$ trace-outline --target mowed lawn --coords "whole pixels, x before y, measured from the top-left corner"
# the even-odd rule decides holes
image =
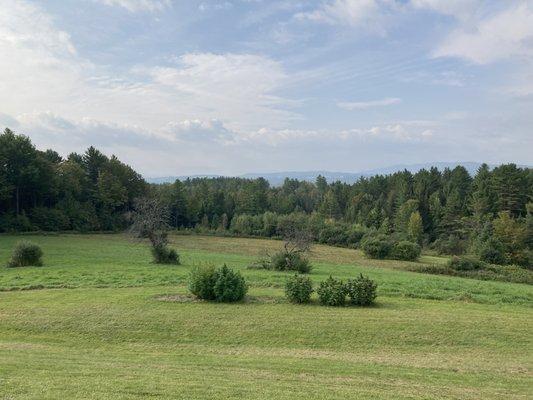
[[[158,266],[151,264],[147,246],[122,235],[64,235],[24,237],[40,244],[45,252],[45,267],[12,269],[0,268],[0,399],[445,399],[528,399],[533,397],[533,288],[525,285],[419,274],[401,270],[406,264],[397,261],[367,261],[358,251],[321,246],[314,247],[312,277],[317,283],[331,274],[345,279],[363,272],[380,284],[378,306],[370,308],[327,308],[314,304],[302,306],[287,304],[283,298],[284,273],[245,269],[266,248],[273,251],[282,245],[278,241],[190,236],[173,236],[171,240],[182,256],[182,266]],[[239,304],[211,304],[192,300],[186,293],[186,275],[193,265],[224,264],[240,270],[251,284],[248,300]],[[6,264],[13,244],[22,237],[0,236],[0,264]],[[423,258],[421,262],[446,262],[437,258]]]

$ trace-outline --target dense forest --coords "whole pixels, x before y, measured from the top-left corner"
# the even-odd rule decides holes
[[[483,164],[473,178],[462,166],[441,171],[435,168],[414,173],[407,171],[361,179],[353,184],[337,182],[329,183],[321,176],[314,183],[288,179],[280,187],[271,187],[265,179],[219,178],[190,179],[169,184],[150,185],[137,173],[114,156],[108,157],[91,146],[84,154],[73,153],[64,158],[53,150],[39,151],[28,138],[6,129],[0,136],[0,232],[44,230],[49,231],[98,231],[121,230],[128,227],[136,197],[156,197],[169,209],[171,227],[213,233],[273,237],[278,235],[284,224],[295,224],[310,231],[316,241],[330,244],[356,247],[364,236],[383,235],[409,240],[444,254],[482,253],[494,263],[511,263],[530,266],[533,237],[533,169],[507,164],[491,169]]]

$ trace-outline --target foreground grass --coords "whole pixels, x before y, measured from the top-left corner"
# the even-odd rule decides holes
[[[173,236],[172,243],[180,252],[183,265],[178,267],[151,265],[149,250],[146,244],[133,241],[124,235],[61,235],[56,236],[33,236],[25,237],[41,245],[45,253],[45,267],[18,268],[14,269],[0,268],[0,291],[45,288],[124,287],[175,285],[184,285],[190,267],[201,265],[220,265],[224,263],[239,270],[253,286],[282,288],[288,274],[281,272],[250,270],[246,268],[264,250],[274,251],[281,247],[281,242],[261,239],[246,239],[188,236]],[[317,282],[325,279],[330,275],[345,279],[363,273],[379,282],[379,295],[448,300],[458,300],[497,304],[501,303],[533,305],[533,290],[531,286],[497,282],[485,282],[476,280],[414,273],[402,270],[415,264],[397,261],[365,259],[359,251],[325,246],[316,246],[313,250],[312,260],[315,267],[310,277]],[[0,265],[6,265],[13,246],[20,237],[12,236],[0,236]]]
[[[161,295],[183,291],[174,287],[157,288],[67,289],[0,293],[0,389],[5,399],[137,399],[146,398],[169,399],[344,399],[348,398],[403,399],[525,399],[532,395],[531,324],[532,313],[529,308],[394,298],[381,298],[378,308],[329,308],[317,306],[297,306],[269,300],[280,298],[278,289],[253,289],[251,294],[258,297],[257,301],[234,305],[161,301]]]
[[[280,242],[265,240],[175,236],[171,239],[182,255],[183,266],[153,266],[147,247],[120,235],[65,235],[29,237],[44,248],[45,268],[0,268],[0,399],[279,399],[527,399],[533,397],[533,342],[533,293],[532,286],[404,272],[410,264],[393,261],[370,262],[353,250],[316,246],[313,255],[314,270],[311,276],[317,282],[331,275],[347,278],[362,272],[379,281],[379,305],[371,308],[329,308],[316,305],[297,306],[284,302],[282,288],[287,274],[245,269],[261,250],[279,248]],[[252,285],[247,302],[229,305],[190,301],[184,285],[187,272],[195,265],[226,263],[242,272]],[[0,236],[0,264],[7,262],[12,246],[20,237]]]

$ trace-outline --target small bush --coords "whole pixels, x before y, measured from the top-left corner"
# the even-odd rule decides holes
[[[368,306],[373,304],[377,296],[377,284],[372,280],[366,277],[361,274],[358,278],[348,280],[346,284],[346,290],[351,303],[355,305],[362,306]]]
[[[457,256],[453,256],[449,263],[448,262],[449,267],[455,270],[460,271],[470,271],[482,269],[485,267],[485,263],[475,258],[467,256],[463,256],[461,257]]]
[[[159,264],[171,264],[180,265],[180,260],[179,255],[175,250],[164,245],[154,246],[151,250],[154,262],[154,263]]]
[[[461,255],[465,253],[467,246],[467,242],[455,235],[451,235],[447,237],[441,237],[435,241],[433,245],[439,254],[444,255]]]
[[[505,253],[505,249],[502,243],[496,239],[491,238],[483,244],[479,252],[480,260],[492,264],[503,265],[507,264],[508,260]]]
[[[215,300],[214,286],[216,282],[216,271],[214,267],[197,267],[190,272],[188,284],[189,291],[198,298],[211,301]]]
[[[311,271],[312,267],[308,259],[303,256],[299,253],[282,251],[275,254],[271,257],[271,268],[275,270],[282,271],[296,271],[300,273],[308,273]]]
[[[8,264],[8,267],[40,266],[43,266],[42,260],[43,252],[41,248],[37,245],[31,242],[27,241],[21,241],[16,244],[13,252],[12,257]]]
[[[310,278],[300,275],[296,274],[287,280],[285,287],[285,293],[288,300],[293,303],[309,303],[311,295],[313,291],[313,287]]]
[[[382,236],[376,236],[364,240],[362,244],[362,249],[366,256],[370,258],[377,259],[384,259],[390,256],[392,248],[390,241],[386,237]]]
[[[322,282],[317,290],[318,297],[321,304],[327,306],[341,306],[345,304],[347,292],[346,287],[342,281],[334,278],[331,275],[328,279]]]
[[[399,260],[412,261],[417,260],[421,253],[421,249],[419,245],[415,243],[408,241],[401,241],[394,244],[391,254],[392,258]]]
[[[217,269],[210,267],[197,268],[191,271],[189,278],[189,282],[188,286],[191,293],[197,297],[205,300],[221,302],[234,302],[242,300],[246,294],[248,287],[244,279],[239,272],[235,272],[225,265]]]
[[[243,299],[248,289],[246,282],[240,273],[232,270],[225,265],[217,270],[216,271],[216,278],[213,290],[215,296],[215,300],[219,302],[235,302]]]
[[[346,246],[348,241],[348,236],[344,226],[340,225],[331,225],[327,224],[319,233],[318,239],[319,243],[335,246]]]

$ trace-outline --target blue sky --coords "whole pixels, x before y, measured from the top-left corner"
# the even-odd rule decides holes
[[[126,161],[146,176],[177,175],[199,173],[233,174],[287,170],[330,170],[355,171],[390,165],[440,161],[468,161],[533,163],[533,0],[482,1],[478,0],[214,0],[210,1],[178,0],[0,0],[0,125],[30,136],[39,148],[56,148],[64,155],[93,145]]]

